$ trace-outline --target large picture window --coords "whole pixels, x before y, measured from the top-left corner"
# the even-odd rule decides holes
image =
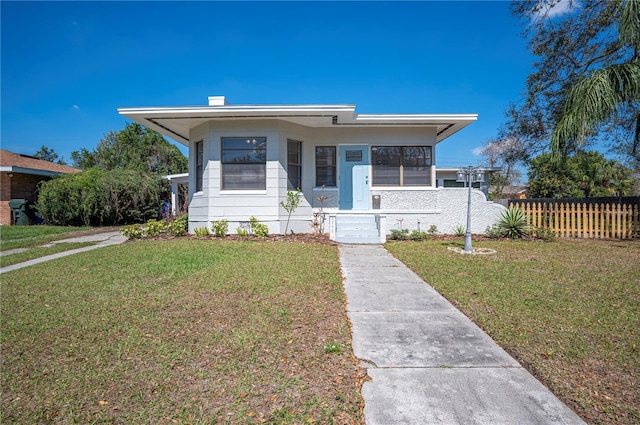
[[[224,137],[221,142],[222,148],[221,163],[222,169],[221,174],[223,190],[262,190],[266,189],[266,164],[267,142],[266,137]]]
[[[302,169],[301,142],[293,140],[287,140],[287,163],[288,185],[288,190],[296,190],[302,187],[301,177]]]
[[[316,186],[330,186],[328,187],[336,186],[336,146],[318,146],[316,149],[315,169],[316,167]]]
[[[372,147],[372,167],[373,175],[372,184],[375,186],[425,186],[430,185],[431,179],[431,147],[427,146],[421,146],[403,147],[395,146],[385,147],[379,146],[377,147]]]

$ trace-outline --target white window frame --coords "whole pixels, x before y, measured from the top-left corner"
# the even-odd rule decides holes
[[[428,187],[433,186],[431,172],[433,165],[433,151],[432,146],[392,146],[374,146],[371,148],[372,180],[372,187],[404,187],[408,188],[417,187]],[[382,166],[375,163],[375,151],[380,148],[390,148],[399,149],[399,166],[386,166],[389,168],[397,169],[399,180],[397,184],[393,184],[385,183],[381,184],[376,181],[376,168]],[[428,157],[425,165],[422,166],[426,168],[425,174],[426,173],[427,182],[418,184],[409,184],[405,182],[405,168],[416,168],[414,167],[405,166],[405,149],[409,149],[411,148],[421,148],[426,149],[428,153]]]
[[[302,142],[297,140],[289,139],[287,141],[287,184],[288,190],[301,190],[302,186]],[[297,157],[292,163],[291,158],[291,147],[295,147],[297,152]],[[295,175],[297,182],[291,180],[292,175]]]
[[[268,143],[266,137],[260,136],[236,137],[232,136],[230,137],[221,137],[221,167],[220,171],[221,185],[221,190],[226,192],[237,191],[262,191],[266,190],[266,159]],[[242,177],[247,180],[243,183],[230,181],[232,176],[227,175],[230,169],[234,169],[236,176],[238,171],[244,169],[254,169],[259,171],[260,178],[252,182],[251,172],[247,173],[247,176]],[[238,156],[246,151],[245,156],[240,156],[232,157],[232,160],[226,159],[226,154],[234,151]],[[225,147],[225,143],[228,143],[229,147]],[[232,142],[235,146],[231,147]],[[246,140],[246,148],[244,144]]]

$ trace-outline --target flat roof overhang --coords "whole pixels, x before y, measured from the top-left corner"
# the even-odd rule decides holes
[[[65,173],[60,172],[45,170],[30,168],[26,167],[12,166],[0,166],[0,172],[16,173],[34,175],[46,176],[51,177],[60,175]]]
[[[338,105],[235,105],[180,107],[158,107],[118,108],[119,114],[148,127],[187,146],[189,145],[189,133],[192,128],[208,121],[222,120],[273,119],[286,121],[313,128],[328,127],[427,127],[436,128],[437,137],[436,142],[440,142],[478,119],[476,114],[355,114],[355,105],[340,104]]]

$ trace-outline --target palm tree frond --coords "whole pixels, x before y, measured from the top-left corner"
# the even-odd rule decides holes
[[[571,90],[568,96],[563,116],[559,121],[553,133],[551,143],[552,152],[556,158],[565,154],[569,146],[579,146],[583,144],[585,137],[596,129],[601,122],[605,121],[616,113],[620,104],[627,101],[637,101],[640,97],[640,64],[633,63],[616,64],[594,72],[576,84]]]
[[[621,4],[621,12],[619,36],[620,41],[628,44],[632,46],[636,49],[640,49],[640,1],[636,0],[628,0]]]

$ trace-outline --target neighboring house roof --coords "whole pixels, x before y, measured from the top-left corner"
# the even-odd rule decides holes
[[[528,187],[524,186],[504,186],[502,189],[502,193],[505,195],[513,194],[514,195],[524,193],[528,190]],[[495,186],[491,186],[492,191],[493,190],[497,189],[496,188]]]
[[[478,114],[355,114],[355,105],[347,104],[326,104],[320,105],[310,104],[274,105],[230,105],[224,96],[210,96],[208,106],[157,107],[119,108],[119,113],[188,146],[190,129],[211,120],[270,119],[277,119],[311,127],[361,127],[365,126],[386,127],[430,127],[436,129],[436,142],[441,141],[477,120]]]
[[[38,159],[34,157],[26,155],[14,153],[6,150],[0,150],[0,171],[35,175],[52,176],[61,174],[65,174],[81,172],[82,170],[64,165]]]
[[[177,174],[173,174],[161,176],[171,182],[182,183],[187,183],[188,181],[189,173],[181,173]]]
[[[464,167],[455,167],[457,168],[449,167],[436,167],[436,172],[440,171],[443,172],[450,172],[457,173],[458,169],[459,170]],[[485,172],[499,172],[503,170],[501,167],[484,167],[480,166],[479,168]]]

